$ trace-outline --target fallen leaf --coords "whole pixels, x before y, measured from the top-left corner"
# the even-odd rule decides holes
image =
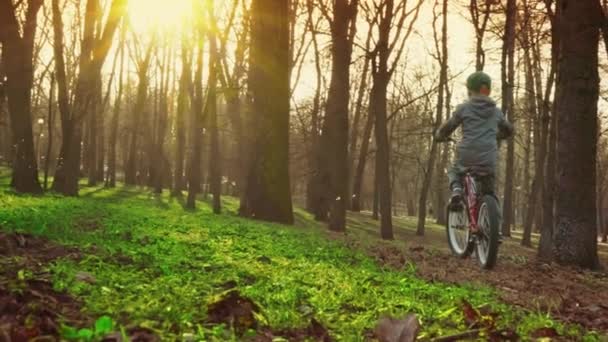
[[[411,314],[401,319],[389,318],[383,318],[379,321],[375,331],[375,336],[382,342],[412,342],[416,341],[420,328],[420,324],[415,314]]]

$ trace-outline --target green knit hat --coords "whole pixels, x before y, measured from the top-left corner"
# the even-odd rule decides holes
[[[491,89],[492,81],[489,75],[481,71],[477,71],[469,76],[466,83],[468,89],[471,91],[479,92],[484,85],[489,89]]]

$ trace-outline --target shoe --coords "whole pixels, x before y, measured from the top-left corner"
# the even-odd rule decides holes
[[[462,189],[457,187],[456,187],[452,189],[452,193],[449,205],[449,209],[452,211],[459,211],[463,209],[463,204],[462,202],[463,198],[462,193]]]

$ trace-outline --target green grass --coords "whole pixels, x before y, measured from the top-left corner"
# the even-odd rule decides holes
[[[184,334],[193,334],[197,339],[224,340],[226,331],[205,325],[207,305],[224,294],[223,284],[234,281],[242,295],[250,298],[261,307],[261,323],[276,329],[305,326],[313,316],[327,327],[337,340],[358,341],[384,315],[399,316],[415,312],[422,321],[423,335],[428,337],[453,333],[466,330],[459,305],[464,298],[476,306],[489,305],[499,316],[499,326],[515,328],[523,337],[536,328],[551,326],[566,334],[578,335],[582,332],[573,327],[565,327],[544,314],[520,311],[500,302],[491,288],[430,283],[415,277],[415,265],[409,265],[402,270],[383,268],[362,253],[348,249],[341,242],[328,240],[316,225],[290,227],[242,219],[235,215],[236,201],[225,200],[225,214],[215,216],[205,202],[199,202],[197,211],[186,211],[178,200],[165,195],[158,197],[142,190],[121,188],[115,189],[83,188],[80,198],[66,198],[50,195],[40,197],[20,196],[8,192],[0,193],[0,229],[40,235],[62,244],[79,248],[85,256],[79,261],[60,259],[48,267],[53,275],[55,287],[82,299],[87,313],[96,318],[106,314],[122,325],[139,325],[154,329],[166,340],[178,339]],[[75,279],[78,272],[88,272],[97,280],[93,285]],[[305,223],[311,219],[303,211],[297,211],[299,220]]]

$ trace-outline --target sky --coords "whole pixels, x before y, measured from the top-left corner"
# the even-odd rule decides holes
[[[448,44],[449,66],[451,74],[462,74],[453,80],[455,87],[453,97],[455,103],[463,101],[468,96],[464,84],[468,75],[475,71],[475,56],[474,52],[475,42],[473,26],[466,18],[469,10],[459,1],[451,1],[448,10]],[[412,72],[421,68],[430,72],[439,72],[435,61],[430,54],[434,49],[432,24],[433,20],[433,1],[424,1],[414,32],[406,44],[406,50],[399,62],[405,67],[404,72]],[[312,57],[309,57],[301,78],[296,87],[294,94],[295,100],[311,97],[314,93],[316,84],[316,77]],[[496,59],[496,53],[488,52],[485,71],[490,74],[495,82],[495,96],[500,95],[500,61]],[[486,44],[487,50],[494,49],[494,52],[501,47],[501,42],[493,42],[494,38],[488,37]],[[368,32],[366,22],[361,22],[358,29],[359,34]],[[356,58],[360,51],[355,51],[353,57]]]

